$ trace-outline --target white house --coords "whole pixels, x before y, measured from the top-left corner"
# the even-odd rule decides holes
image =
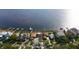
[[[6,38],[7,39],[9,39],[7,38],[13,34],[12,32],[1,31],[3,32],[0,32],[0,37],[1,39],[4,35]]]
[[[64,34],[63,30],[58,30],[57,35],[58,36],[65,36],[65,32]]]
[[[52,39],[54,38],[54,34],[49,34],[49,38]]]

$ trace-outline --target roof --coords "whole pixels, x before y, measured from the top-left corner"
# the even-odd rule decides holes
[[[62,31],[64,30],[59,30],[57,33],[58,36],[65,36],[64,32]]]

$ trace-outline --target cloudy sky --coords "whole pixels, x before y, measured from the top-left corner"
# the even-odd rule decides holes
[[[33,27],[38,29],[39,27],[39,29],[48,28],[55,28],[64,26],[64,24],[66,21],[67,14],[66,16],[66,14],[67,10],[61,9],[0,9],[0,26],[15,27],[25,27],[23,28]]]

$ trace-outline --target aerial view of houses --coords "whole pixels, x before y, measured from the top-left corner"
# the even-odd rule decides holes
[[[13,29],[12,27],[11,29],[7,28],[8,29],[3,30],[5,29],[0,29],[0,49],[78,49],[79,47],[79,30],[75,28],[73,28],[65,30],[60,28],[59,30],[55,30],[49,31],[51,30],[47,31],[33,31],[33,29],[29,28],[29,29],[27,32],[24,28],[22,31],[19,27],[17,31],[17,28]]]

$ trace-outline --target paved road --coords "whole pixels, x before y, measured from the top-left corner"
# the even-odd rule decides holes
[[[26,45],[25,47],[25,43],[27,42],[27,39],[24,43],[23,41],[22,43],[19,47],[19,49],[25,49]]]

